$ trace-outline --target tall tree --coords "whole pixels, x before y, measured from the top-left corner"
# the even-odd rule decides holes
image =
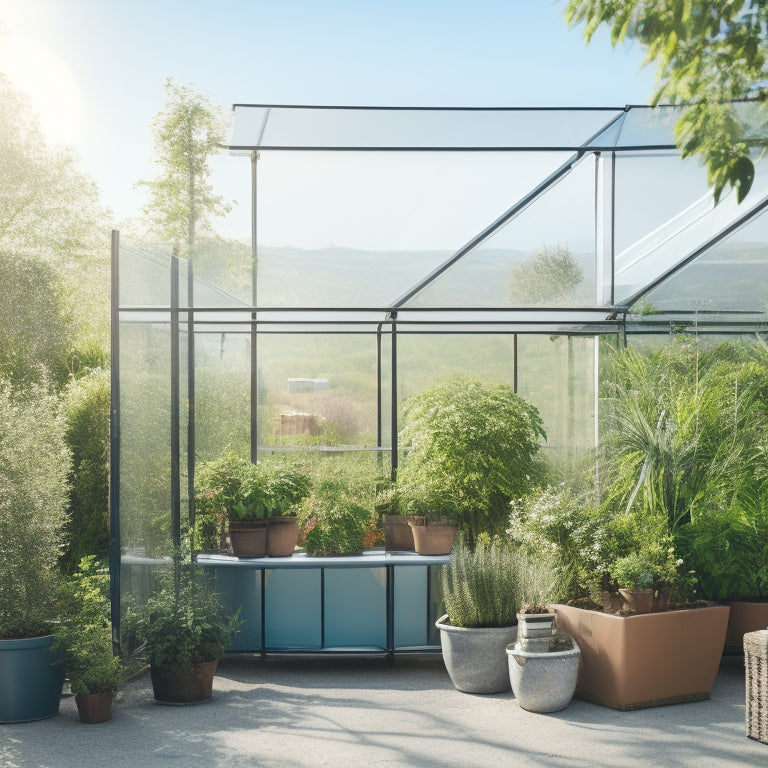
[[[588,44],[601,24],[609,26],[613,45],[629,39],[638,40],[647,50],[646,63],[656,62],[658,89],[652,101],[683,106],[675,127],[675,139],[684,157],[698,155],[705,161],[716,202],[727,185],[734,188],[740,203],[747,194],[754,180],[753,148],[766,146],[765,132],[752,129],[764,121],[762,107],[768,99],[768,73],[766,67],[768,48],[768,0],[601,0],[569,0],[565,17],[571,25],[584,24],[584,34]],[[748,100],[749,104],[735,105],[738,100]]]
[[[138,182],[149,189],[150,198],[144,209],[161,237],[174,243],[182,255],[191,258],[194,253],[197,235],[208,227],[212,216],[225,215],[231,207],[221,196],[214,193],[210,180],[211,171],[210,160],[224,141],[225,123],[220,113],[209,101],[186,86],[177,84],[170,78],[165,83],[166,105],[153,121],[155,148],[160,172],[155,180]]]
[[[565,307],[575,289],[583,281],[583,269],[574,258],[567,246],[558,244],[553,247],[544,246],[540,249],[534,250],[529,258],[511,269],[508,286],[510,299],[513,305],[525,306],[551,304]]]

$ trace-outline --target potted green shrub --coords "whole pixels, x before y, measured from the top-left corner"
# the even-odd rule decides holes
[[[509,502],[529,490],[543,474],[543,464],[538,460],[539,440],[547,438],[538,410],[519,396],[506,384],[489,385],[464,377],[454,377],[408,399],[403,405],[404,426],[400,435],[401,445],[407,450],[398,470],[397,485],[402,508],[414,517],[412,522],[417,551],[426,552],[421,542],[422,535],[429,533],[427,521],[438,519],[461,528],[471,543],[482,530],[498,535],[506,529]],[[430,549],[432,555],[450,552],[450,536],[440,552]]]
[[[312,484],[309,475],[300,469],[291,467],[276,467],[270,471],[267,487],[268,495],[268,518],[266,554],[272,557],[284,557],[293,555],[298,542],[299,530],[296,515],[297,505],[310,494]]]
[[[149,664],[155,700],[168,703],[192,703],[209,700],[212,695],[212,685],[218,660],[232,644],[233,636],[240,622],[238,614],[231,615],[224,609],[218,595],[214,592],[208,579],[193,565],[177,565],[177,574],[164,573],[160,589],[148,599],[145,605],[127,615],[125,620],[128,642],[135,647],[143,646]]]
[[[108,596],[109,578],[106,567],[99,564],[93,555],[81,559],[78,571],[66,580],[59,589],[61,621],[56,629],[57,645],[64,652],[66,673],[69,679],[71,691],[74,695],[81,723],[101,723],[111,719],[113,697],[125,678],[127,670],[113,650],[109,600]]]
[[[226,549],[226,537],[229,532],[231,544],[234,529],[238,556],[258,556],[246,553],[254,552],[263,556],[266,536],[264,522],[260,525],[261,531],[253,534],[249,542],[247,530],[249,526],[240,524],[247,518],[245,508],[236,509],[235,505],[240,501],[238,494],[245,475],[251,466],[250,462],[228,451],[218,459],[201,463],[197,468],[195,476],[195,548],[200,551],[218,551]],[[238,529],[245,529],[242,535]]]
[[[543,555],[531,556],[507,540],[479,537],[472,548],[462,537],[457,541],[448,563],[441,568],[442,593],[446,614],[437,620],[436,625],[440,632],[443,657],[452,682],[458,690],[471,693],[494,693],[510,689],[510,681],[506,655],[506,647],[515,641],[517,634],[517,613],[525,602],[543,603],[557,596],[561,579],[559,570],[552,561]]]
[[[375,524],[375,512],[374,508],[375,488],[374,483],[362,482],[347,466],[323,467],[315,479],[312,492],[298,506],[298,519],[301,530],[301,540],[308,555],[315,556],[359,555],[363,552],[368,536]]]
[[[64,439],[65,429],[57,398],[36,387],[23,398],[16,396],[6,384],[0,384],[0,562],[0,722],[15,722],[47,718],[57,714],[64,678],[63,658],[51,650],[55,639],[53,631],[57,617],[55,597],[60,578],[58,564],[63,549],[68,495],[67,479],[70,459]]]

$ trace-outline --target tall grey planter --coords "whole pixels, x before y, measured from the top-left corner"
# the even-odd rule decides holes
[[[467,628],[450,626],[447,614],[436,620],[436,626],[440,632],[443,659],[450,677],[456,689],[463,692],[485,694],[504,692],[510,689],[510,682],[506,659],[506,646],[515,642],[517,635],[517,626],[493,628]]]

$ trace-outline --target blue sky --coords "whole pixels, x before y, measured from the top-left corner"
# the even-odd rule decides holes
[[[169,76],[193,87],[227,109],[234,102],[422,106],[615,106],[648,102],[653,91],[654,70],[642,67],[643,51],[639,46],[611,48],[607,33],[599,33],[587,49],[579,30],[568,30],[563,17],[565,3],[546,0],[388,0],[254,0],[250,2],[187,0],[0,0],[0,66],[22,90],[29,92],[50,138],[72,144],[118,219],[138,213],[144,193],[133,186],[138,179],[153,177],[151,121],[163,104],[163,81]],[[240,202],[239,210],[221,230],[230,235],[247,235],[249,169],[247,159],[226,157],[217,161],[215,183],[219,192]]]

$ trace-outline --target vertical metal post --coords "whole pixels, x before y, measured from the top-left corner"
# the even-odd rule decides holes
[[[382,408],[383,400],[382,377],[382,325],[380,322],[377,327],[376,341],[377,347],[377,446],[380,450],[382,446],[383,419]]]
[[[120,546],[120,386],[119,315],[119,232],[112,229],[111,236],[110,336],[110,415],[109,438],[109,516],[110,528],[109,561],[112,637],[114,650],[119,652],[120,638],[121,551]]]
[[[397,382],[398,378],[397,363],[397,341],[396,322],[397,312],[391,312],[391,421],[391,477],[393,481],[396,479],[398,464],[398,421]]]
[[[188,507],[188,520],[190,532],[194,531],[195,519],[195,460],[196,456],[195,409],[195,336],[193,307],[194,303],[194,277],[193,264],[191,258],[188,264],[187,287],[187,304],[188,308],[187,319],[187,413],[188,420],[187,429],[187,485]]]
[[[180,398],[179,385],[180,381],[179,348],[179,261],[175,248],[171,260],[170,353],[170,469],[171,535],[175,564],[177,561],[181,541],[180,530]],[[178,577],[178,568],[175,573]]]
[[[250,375],[250,458],[253,463],[258,462],[258,387],[257,312],[253,311],[251,317]],[[251,278],[252,282],[251,299],[251,306],[255,309],[257,305],[258,293],[258,246],[257,215],[257,164],[260,153],[253,151],[251,155],[252,211],[252,265]]]
[[[516,395],[518,392],[518,335],[516,332],[513,336],[513,391]]]
[[[607,158],[604,154],[596,153],[595,158],[595,243],[596,299],[598,306],[612,306],[614,299],[614,264],[615,174],[616,155],[612,152]]]

